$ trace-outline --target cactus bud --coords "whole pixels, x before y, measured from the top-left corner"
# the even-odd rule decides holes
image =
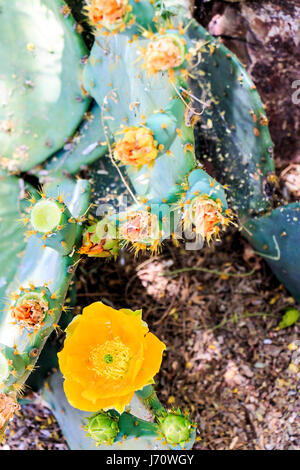
[[[192,432],[192,424],[188,417],[184,416],[178,412],[174,413],[170,413],[165,417],[160,419],[160,430],[166,440],[168,444],[174,445],[181,444],[188,440]]]
[[[112,414],[108,412],[100,412],[90,417],[88,423],[85,428],[89,436],[96,441],[96,445],[106,444],[111,445],[114,441],[119,431],[118,418],[112,416]]]

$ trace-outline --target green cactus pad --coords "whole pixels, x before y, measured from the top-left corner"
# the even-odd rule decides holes
[[[0,40],[1,44],[0,57],[1,64],[0,111],[0,136],[1,148],[0,165],[10,170],[20,170],[25,171],[44,160],[64,145],[66,139],[73,134],[89,104],[89,100],[83,97],[80,85],[82,65],[80,61],[87,51],[82,39],[75,31],[73,18],[63,14],[64,1],[58,0],[28,0],[24,1],[12,0],[0,0],[1,20]]]
[[[186,175],[194,168],[195,160],[193,152],[188,150],[189,145],[193,146],[193,134],[192,129],[186,127],[184,120],[185,107],[182,101],[170,83],[167,75],[151,76],[142,67],[137,65],[140,49],[148,45],[149,40],[145,39],[140,39],[130,43],[126,35],[119,34],[109,40],[109,54],[103,54],[103,49],[96,40],[91,53],[89,60],[84,69],[84,86],[88,92],[98,103],[102,107],[105,120],[106,133],[119,141],[121,137],[122,126],[140,127],[145,118],[146,126],[152,130],[158,145],[164,146],[150,169],[148,164],[139,169],[127,165],[125,169],[138,196],[147,198],[149,202],[160,203],[163,199],[167,202],[172,202],[179,198],[181,190],[181,183]],[[105,80],[98,80],[99,76],[105,76]]]
[[[194,47],[198,48],[199,60],[193,72],[195,78],[190,80],[191,92],[196,98],[193,102],[193,107],[197,110],[202,112],[195,134],[196,138],[196,153],[198,157],[221,183],[229,186],[228,196],[231,201],[231,206],[242,218],[260,213],[270,207],[268,179],[274,172],[273,151],[273,145],[268,128],[266,115],[261,100],[255,87],[244,68],[235,55],[193,20],[187,31],[189,41],[194,42]],[[203,102],[208,104],[203,109]]]
[[[30,202],[25,198],[29,191],[33,194],[35,193],[34,189],[22,180],[13,176],[9,176],[0,171],[0,263],[1,267],[0,282],[0,310],[3,310],[6,300],[5,291],[13,277],[20,262],[20,257],[26,245],[24,238],[27,229],[20,219],[27,217],[26,208],[30,207]]]
[[[255,217],[246,222],[244,227],[243,234],[254,247],[257,253],[261,255],[267,262],[276,276],[280,281],[290,292],[296,301],[300,302],[300,252],[299,248],[300,232],[300,203],[296,202],[276,209],[270,213],[261,217]]]
[[[46,171],[51,173],[66,172],[72,174],[74,174],[80,170],[84,166],[89,165],[102,156],[107,152],[107,147],[102,127],[101,116],[101,109],[95,102],[90,111],[86,113],[84,119],[81,124],[79,129],[71,139],[65,144],[64,148],[57,153],[45,166]]]
[[[2,352],[0,350],[0,383],[4,382],[7,379],[9,375],[9,365],[8,360]]]

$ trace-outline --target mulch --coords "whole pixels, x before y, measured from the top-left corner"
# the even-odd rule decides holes
[[[265,263],[240,236],[237,230],[232,228],[221,241],[207,246],[199,252],[185,250],[167,243],[159,257],[140,256],[137,260],[132,254],[124,252],[115,264],[87,258],[77,271],[77,305],[74,313],[78,313],[82,307],[98,300],[118,308],[143,309],[143,317],[148,323],[152,332],[167,344],[167,349],[161,370],[157,378],[157,390],[162,403],[170,409],[178,406],[183,410],[187,408],[198,425],[198,436],[195,449],[300,449],[299,398],[300,356],[299,325],[280,330],[276,329],[285,308],[294,305],[294,301],[283,287],[275,278]],[[36,394],[36,404],[26,404],[14,419],[7,433],[5,448],[16,449],[67,449],[55,419]]]

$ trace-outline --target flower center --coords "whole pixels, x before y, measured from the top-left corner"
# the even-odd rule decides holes
[[[117,339],[106,341],[104,344],[98,345],[91,351],[89,358],[92,368],[98,376],[105,377],[114,380],[122,379],[128,370],[130,359],[130,349],[125,345],[122,342],[118,337]]]

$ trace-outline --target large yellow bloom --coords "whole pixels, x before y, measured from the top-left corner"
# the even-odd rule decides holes
[[[64,389],[69,402],[74,407],[83,410],[92,412],[114,408],[121,412],[131,400],[135,391],[139,390],[152,381],[155,374],[159,371],[165,346],[156,336],[150,333],[146,324],[141,317],[141,311],[135,312],[126,309],[116,310],[105,305],[101,302],[95,302],[83,310],[83,314],[75,317],[66,330],[67,334],[63,350],[58,354],[60,368],[65,378]]]
[[[139,168],[146,164],[154,162],[154,161],[158,154],[157,143],[154,139],[152,130],[142,127],[129,127],[124,129],[124,137],[115,143],[114,154],[115,159],[120,160],[121,163],[125,165],[131,165]]]

